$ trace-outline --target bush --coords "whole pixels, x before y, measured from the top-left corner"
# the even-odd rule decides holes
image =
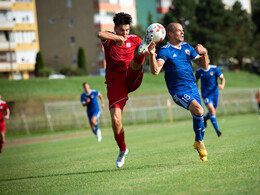
[[[74,69],[68,66],[65,66],[61,68],[59,72],[64,75],[69,76],[81,76],[86,74],[84,70],[82,69]]]
[[[72,70],[71,67],[67,66],[62,67],[59,71],[60,73],[64,75],[69,76]]]
[[[54,70],[51,68],[44,67],[43,69],[39,70],[39,76],[44,77],[48,77],[50,75],[54,74]]]

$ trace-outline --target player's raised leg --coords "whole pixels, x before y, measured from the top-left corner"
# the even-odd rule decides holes
[[[116,141],[119,148],[119,154],[116,161],[116,165],[119,169],[120,168],[124,165],[126,155],[128,154],[128,149],[126,148],[124,131],[121,120],[122,118],[122,110],[119,108],[112,108],[111,110],[110,108],[110,113],[112,122],[112,126],[114,134],[114,137]]]
[[[189,108],[190,111],[193,116],[193,127],[195,134],[195,140],[194,147],[198,152],[201,160],[203,161],[207,161],[207,152],[203,141],[205,129],[204,125],[203,116],[203,109],[201,105],[195,100],[193,100],[190,105]]]

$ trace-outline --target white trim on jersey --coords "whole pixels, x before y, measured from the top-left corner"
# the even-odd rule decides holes
[[[197,69],[200,70],[200,69],[204,71],[205,72],[209,71],[211,67],[212,68],[216,68],[218,66],[214,65],[210,65],[209,64],[208,69],[201,68]]]
[[[117,101],[112,104],[111,104],[109,108],[111,108],[115,103],[116,105],[116,103],[128,98],[129,97],[125,97]]]

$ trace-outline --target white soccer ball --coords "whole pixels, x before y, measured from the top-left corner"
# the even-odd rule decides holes
[[[163,25],[162,25],[158,23],[154,23],[149,26],[148,27],[146,32],[147,34],[150,33],[152,34],[153,40],[153,41],[157,43],[163,41],[166,35],[166,31]]]

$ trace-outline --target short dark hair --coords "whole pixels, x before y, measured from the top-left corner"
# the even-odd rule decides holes
[[[85,84],[89,84],[86,82],[85,82],[82,84],[84,88]]]
[[[131,15],[128,14],[123,12],[120,12],[116,14],[115,15],[113,19],[115,26],[122,25],[130,25],[132,23],[132,19]]]

